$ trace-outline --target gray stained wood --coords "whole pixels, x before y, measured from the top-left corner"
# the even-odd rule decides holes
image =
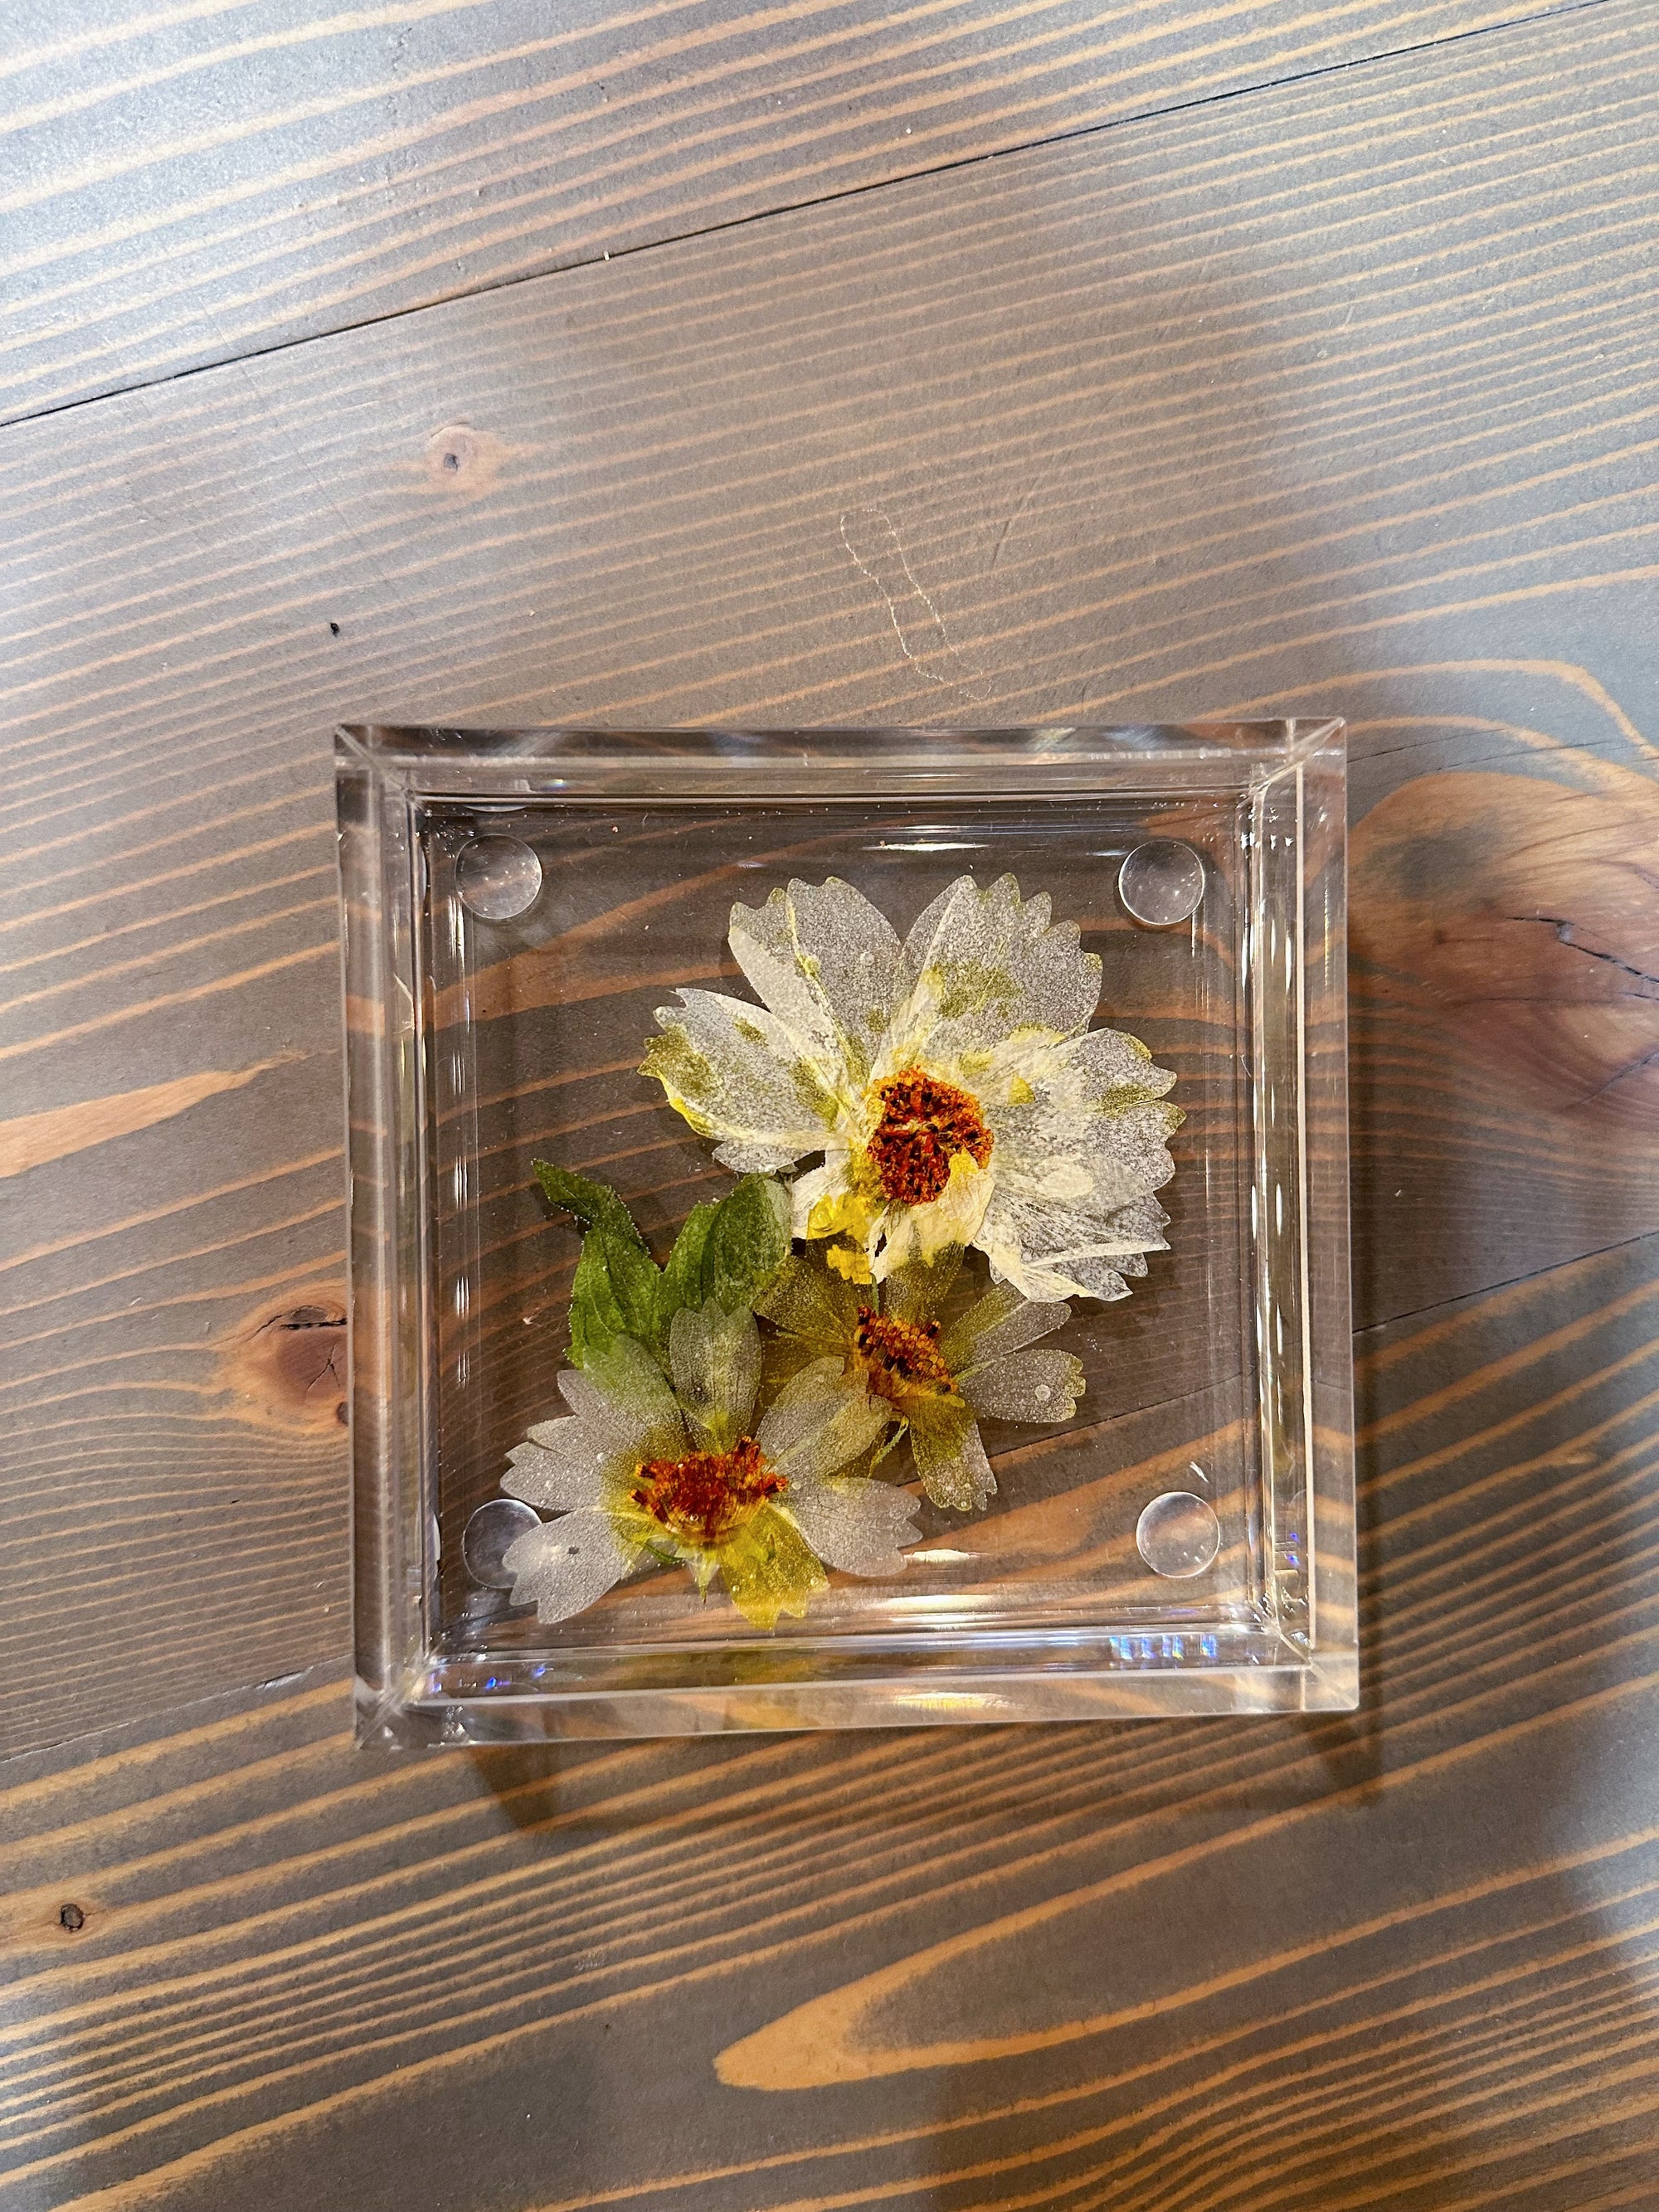
[[[1102,10],[1082,1],[790,0],[760,9],[688,0],[547,8],[530,0],[448,0],[330,9],[295,0],[197,0],[144,11],[109,4],[75,16],[37,0],[14,0],[0,36],[0,421],[710,227],[1154,111],[1548,12],[1565,0],[1516,9],[1483,0],[1361,0],[1294,11],[1259,0],[1190,10],[1141,0]]]
[[[866,2202],[939,2205],[1610,2208],[1652,2203],[1658,1796],[1653,1770],[1654,1240],[1650,1237],[1359,1335],[1365,1470],[1365,1705],[1352,1717],[647,1743],[387,1761],[349,1748],[344,1685],[325,1674],[17,1764],[4,1850],[15,2048],[0,2092],[1,2205],[280,2205],[776,2208]]]
[[[845,2206],[1573,2212],[1657,2205],[1654,1261],[1659,1233],[1653,327],[1655,16],[1639,0],[1600,3],[672,243],[124,393],[0,434],[6,782],[0,791],[0,1305],[4,1307],[0,1714],[7,1747],[0,2207],[761,2208]],[[1352,724],[1352,1054],[1365,1702],[1340,1718],[673,1742],[382,1762],[348,1742],[339,1034],[328,731],[337,719],[998,722],[1250,712],[1341,712]],[[1164,90],[1203,92],[1190,17]],[[642,238],[690,218],[635,206]]]

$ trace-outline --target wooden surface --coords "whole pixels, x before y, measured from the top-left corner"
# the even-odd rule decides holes
[[[1659,799],[1655,787],[1654,11],[1601,0],[1555,19],[1502,25],[1466,9],[859,11],[561,16],[615,56],[651,121],[626,160],[533,44],[548,28],[489,8],[325,21],[254,6],[15,19],[23,45],[82,40],[75,57],[9,86],[15,115],[160,71],[141,130],[185,137],[198,100],[227,136],[168,168],[94,105],[15,127],[31,216],[4,248],[76,294],[74,341],[43,338],[38,293],[14,285],[22,409],[124,382],[143,386],[0,432],[6,780],[0,792],[0,1306],[4,1306],[0,1723],[8,1748],[0,2208],[896,2207],[1578,2212],[1659,2206],[1654,1262],[1659,1246]],[[1352,1719],[682,1743],[380,1763],[347,1743],[337,979],[327,731],[337,718],[1000,721],[1249,711],[1342,712],[1352,724],[1352,1063],[1366,1702]],[[419,163],[450,153],[464,269],[440,284],[418,268]],[[394,99],[420,153],[404,181],[368,167]],[[362,185],[322,242],[308,193],[349,158]],[[404,33],[430,79],[410,105],[370,64]],[[526,106],[526,143],[467,107],[472,76]],[[325,125],[259,56],[281,52],[338,98]],[[708,140],[681,126],[707,29]],[[652,250],[592,263],[608,222]],[[892,58],[939,31],[941,76]],[[545,198],[483,227],[492,188]],[[322,337],[451,289],[477,295]],[[136,216],[149,242],[75,249]]]
[[[673,0],[611,8],[587,0],[551,10],[530,0],[444,0],[331,9],[299,0],[193,0],[150,10],[108,0],[76,13],[41,0],[14,0],[0,23],[0,421],[572,264],[1060,136],[1565,8],[1571,0],[1358,0],[1292,10],[1261,0],[1198,9],[1138,0],[1102,9],[1083,1],[787,0],[763,9]]]

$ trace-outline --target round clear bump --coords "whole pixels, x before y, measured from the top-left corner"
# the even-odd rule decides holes
[[[1155,1574],[1179,1580],[1202,1574],[1213,1562],[1220,1548],[1220,1524],[1212,1504],[1194,1493],[1170,1491],[1153,1498],[1142,1511],[1136,1526],[1136,1546],[1144,1562]]]
[[[1176,927],[1196,913],[1205,891],[1205,866],[1201,857],[1190,845],[1174,840],[1151,840],[1133,848],[1121,863],[1118,882],[1119,899],[1130,916],[1146,927],[1162,929]]]
[[[519,1538],[540,1525],[540,1516],[530,1504],[520,1500],[502,1497],[483,1504],[469,1517],[463,1535],[463,1559],[472,1581],[489,1589],[510,1589],[515,1578],[503,1565],[506,1553]]]
[[[464,905],[474,915],[492,923],[510,921],[527,911],[539,895],[543,879],[540,863],[533,850],[520,840],[501,836],[486,836],[472,839],[459,851],[455,866],[457,893]]]

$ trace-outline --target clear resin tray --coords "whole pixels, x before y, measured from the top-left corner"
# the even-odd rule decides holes
[[[1344,748],[1340,723],[1276,722],[1127,728],[811,732],[346,729],[337,736],[350,1146],[352,1412],[359,1734],[400,1745],[705,1731],[1350,1709],[1357,1700],[1345,1038]],[[635,1387],[684,1408],[684,1429],[618,1429],[590,1468],[625,1353]],[[990,1494],[923,1452],[945,1416],[975,1425]],[[774,1319],[828,1285],[848,1340],[786,1341]],[[693,1245],[745,1208],[766,1236],[741,1243],[738,1290]],[[969,1370],[968,1310],[1046,1354]],[[623,1254],[558,1202],[595,1184],[617,1194]],[[960,1246],[966,1254],[933,1318],[896,1323],[903,1283],[943,1284]],[[788,1121],[776,1085],[798,1091],[809,1135],[730,1137],[732,1120]],[[799,1042],[825,1006],[842,1054]],[[1124,1197],[1103,1239],[1078,1212]],[[731,1098],[727,1049],[759,1056]]]

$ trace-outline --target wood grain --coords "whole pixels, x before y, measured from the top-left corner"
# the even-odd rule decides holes
[[[343,1653],[343,1444],[281,1362],[251,1384],[248,1351],[274,1319],[340,1297],[337,1010],[327,730],[335,718],[1015,721],[1261,708],[1347,712],[1354,723],[1359,1316],[1402,1315],[1619,1242],[1659,1223],[1659,1170],[1639,1124],[1659,1018],[1640,974],[1652,754],[1638,726],[1654,695],[1650,194],[1642,132],[1656,75],[1652,12],[1613,0],[1575,16],[1116,131],[451,306],[15,428],[0,444],[8,531],[0,1062],[9,1120],[264,1066],[247,1085],[8,1179],[3,1467],[12,1497],[0,1711],[17,1746]],[[1441,906],[1465,944],[1493,924],[1548,969],[1528,1012],[1436,942]]]
[[[20,1116],[0,1125],[0,1177],[9,1176],[155,1125],[223,1092],[240,1089],[279,1062],[259,1062],[239,1071],[208,1070],[198,1075],[82,1102],[65,1109]]]
[[[1601,1],[1316,82],[1281,86],[460,301],[0,433],[0,2212],[1649,2212],[1659,2200],[1653,198],[1647,120],[1659,74],[1652,11]],[[1353,1717],[652,1744],[386,1762],[347,1738],[343,1435],[339,1422],[343,1236],[329,729],[334,720],[1005,720],[1343,712],[1352,723],[1356,1285],[1358,1338],[1364,1703]],[[1237,82],[1350,38],[1437,40],[1476,19],[1012,10],[571,20],[622,58],[638,157],[628,178],[602,124],[524,104],[465,116],[467,79],[399,90],[410,172],[349,193],[331,163],[384,128],[372,16],[307,21],[213,0],[155,12],[202,37],[125,138],[121,18],[88,27],[44,97],[86,98],[138,242],[71,249],[91,222],[68,179],[39,204],[41,285],[82,283],[79,337],[36,345],[37,392],[89,389],[426,295],[417,213],[469,257],[458,285],[892,173],[894,132],[937,131],[927,161]],[[507,9],[399,15],[511,100],[546,81]],[[265,120],[295,102],[283,69],[323,66],[340,134],[254,137],[231,47],[270,34]],[[690,31],[707,60],[707,155],[652,135],[648,70],[684,105]],[[867,104],[761,126],[842,34]],[[217,176],[155,161],[173,100],[219,102]],[[1124,1411],[1125,1449],[1156,1454],[1163,1381]],[[643,1158],[629,1162],[659,1229],[675,1211]]]
[[[1644,1747],[1659,1715],[1653,1237],[1361,1337],[1367,1700],[1357,1717],[902,1736],[753,1739],[386,1762],[347,1747],[343,1685],[324,1678],[15,1766],[5,1850],[9,2048],[0,2093],[0,2205],[284,2209],[331,2197],[374,2212],[421,2192],[434,2203],[734,2211],[861,2202],[1226,2212],[1248,2206],[1552,2212],[1639,2204],[1658,2165],[1659,1795]]]
[[[1480,0],[1364,0],[1291,12],[1255,0],[1190,11],[1138,0],[1103,11],[1079,0],[1022,0],[986,9],[964,0],[912,0],[896,7],[793,0],[763,9],[692,0],[546,9],[526,0],[447,0],[328,9],[296,0],[200,0],[145,9],[104,0],[73,12],[14,7],[0,27],[0,421],[663,240],[1157,110],[1470,33],[1527,12]]]

